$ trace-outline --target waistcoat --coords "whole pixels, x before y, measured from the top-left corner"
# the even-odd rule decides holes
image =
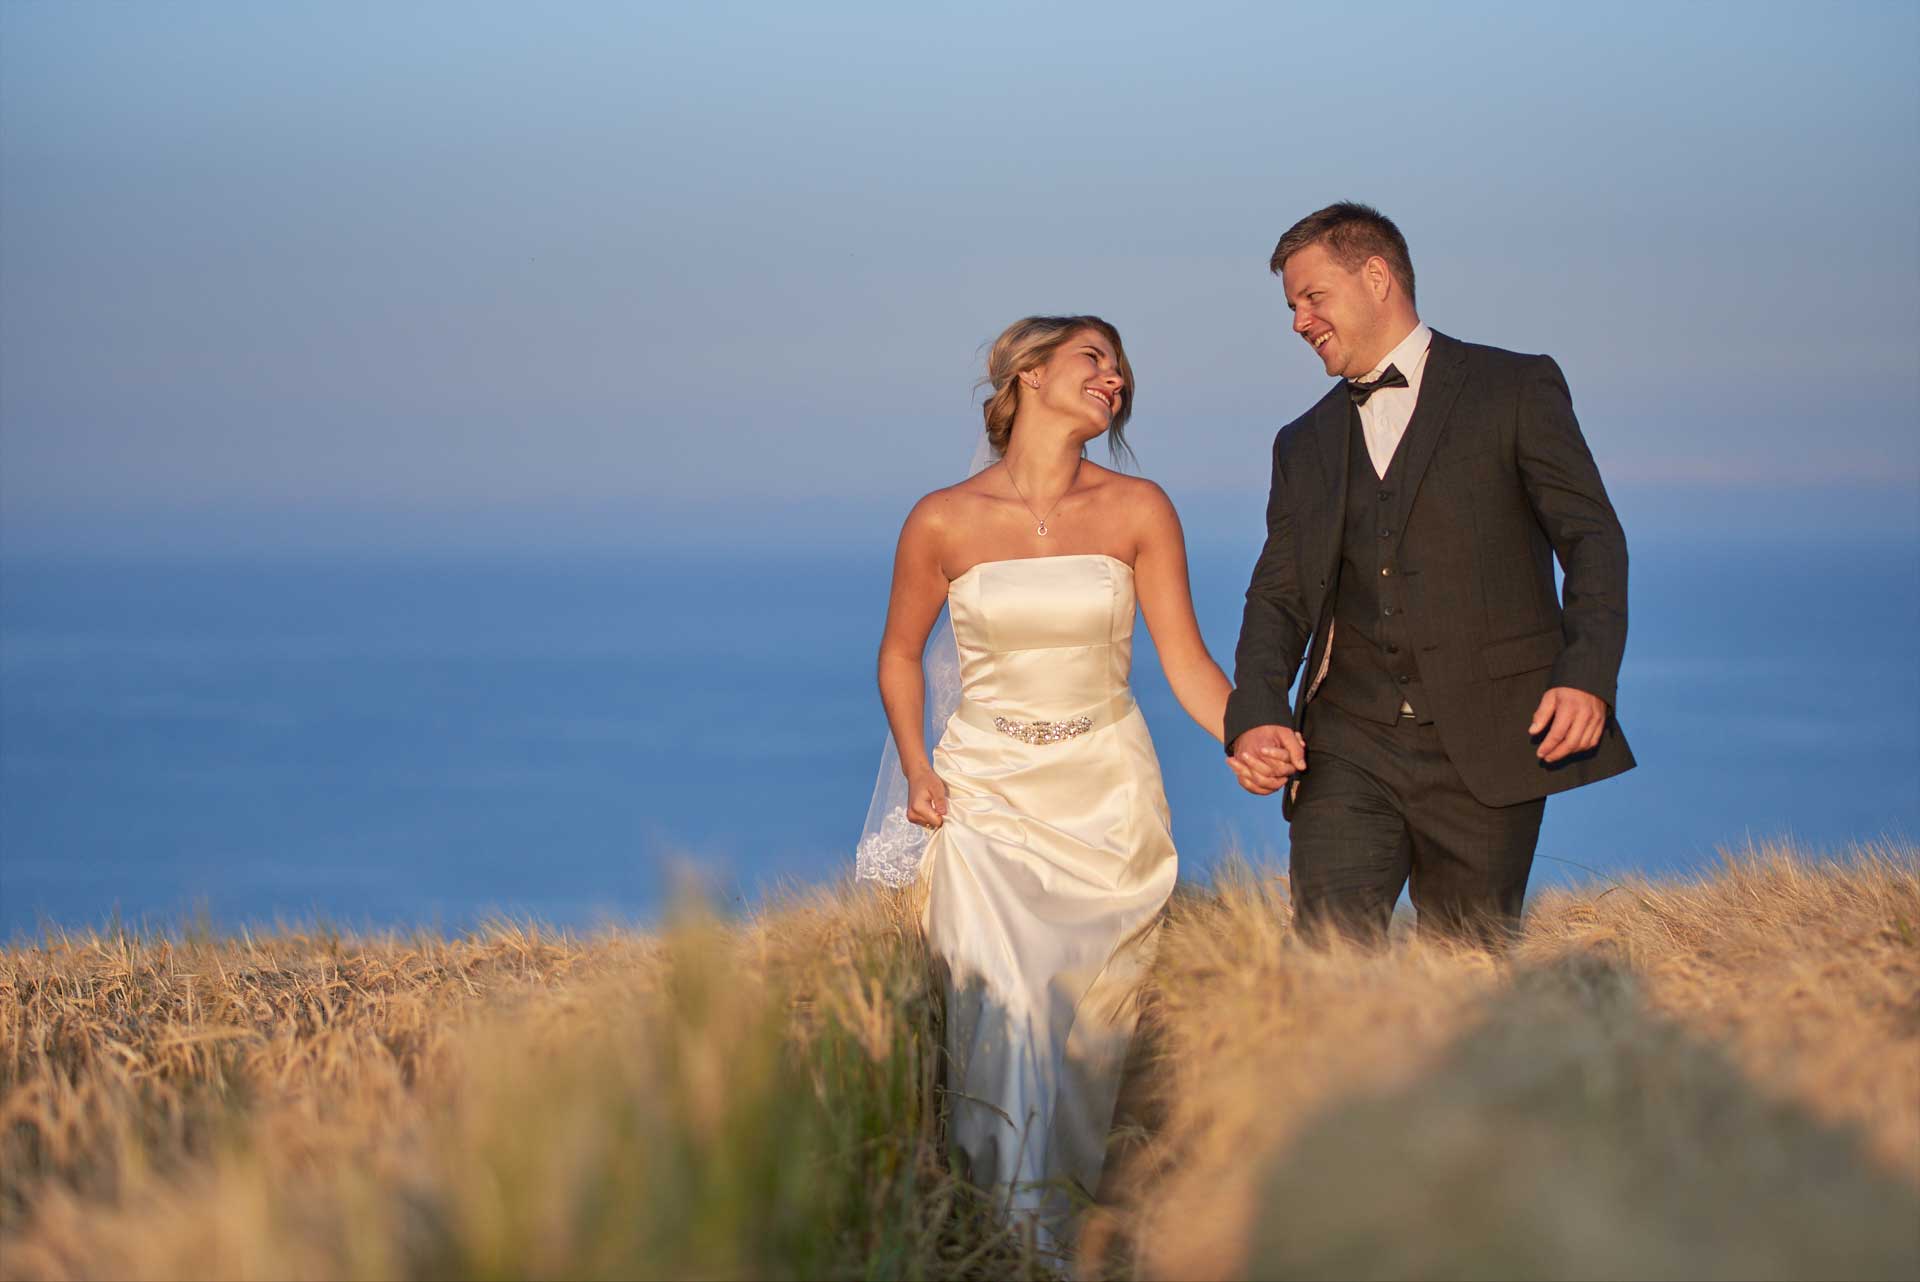
[[[1334,618],[1333,646],[1327,676],[1318,694],[1354,715],[1390,724],[1398,720],[1403,702],[1411,706],[1421,723],[1433,719],[1423,707],[1423,694],[1406,617],[1395,551],[1412,501],[1404,481],[1405,434],[1390,461],[1384,477],[1375,475],[1357,409],[1350,408],[1348,489]]]

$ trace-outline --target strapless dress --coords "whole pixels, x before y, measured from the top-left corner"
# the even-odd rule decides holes
[[[1098,1187],[1120,1082],[1159,917],[1176,880],[1176,857],[1158,759],[1128,683],[1136,605],[1132,567],[1104,554],[982,562],[950,582],[949,610],[959,657],[962,699],[933,752],[933,765],[948,789],[950,810],[925,852],[923,926],[931,951],[945,972],[949,1138],[974,1183],[1003,1197],[1010,1214],[1034,1216],[1044,1240],[1055,1241]]]

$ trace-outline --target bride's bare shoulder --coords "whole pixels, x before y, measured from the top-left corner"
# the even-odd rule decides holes
[[[1093,470],[1093,482],[1109,490],[1113,498],[1131,507],[1170,508],[1172,503],[1162,488],[1156,482],[1141,476],[1128,474],[1089,462],[1085,466]]]
[[[1103,504],[1123,530],[1142,548],[1164,545],[1169,539],[1177,541],[1181,538],[1179,517],[1170,498],[1159,484],[1147,478],[1103,468],[1100,480],[1106,495]]]
[[[980,505],[990,503],[994,500],[990,482],[984,480],[986,473],[980,473],[955,484],[930,492],[919,499],[907,516],[902,534],[941,534],[950,530],[967,528]]]

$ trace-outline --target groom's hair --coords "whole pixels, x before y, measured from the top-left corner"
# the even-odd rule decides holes
[[[1415,299],[1415,277],[1406,240],[1394,223],[1377,210],[1365,204],[1344,201],[1326,207],[1300,220],[1281,237],[1270,260],[1270,271],[1280,276],[1289,257],[1316,243],[1324,244],[1330,256],[1346,271],[1357,271],[1370,257],[1382,257],[1405,292],[1410,305]]]

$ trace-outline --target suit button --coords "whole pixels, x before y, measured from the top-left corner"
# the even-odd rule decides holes
[[[1389,654],[1399,654],[1399,647],[1393,644],[1389,644],[1386,649]]]
[[[1410,684],[1410,676],[1406,675],[1400,675],[1397,679],[1399,684],[1404,686]]]
[[[1384,606],[1382,612],[1384,616],[1391,616],[1394,612],[1394,607],[1390,606]]]
[[[1391,492],[1386,490],[1381,490],[1377,492],[1377,501],[1384,502],[1390,501],[1391,496]]]
[[[1385,528],[1381,528],[1378,532],[1378,536],[1382,539],[1389,539],[1392,535],[1392,530]]]

